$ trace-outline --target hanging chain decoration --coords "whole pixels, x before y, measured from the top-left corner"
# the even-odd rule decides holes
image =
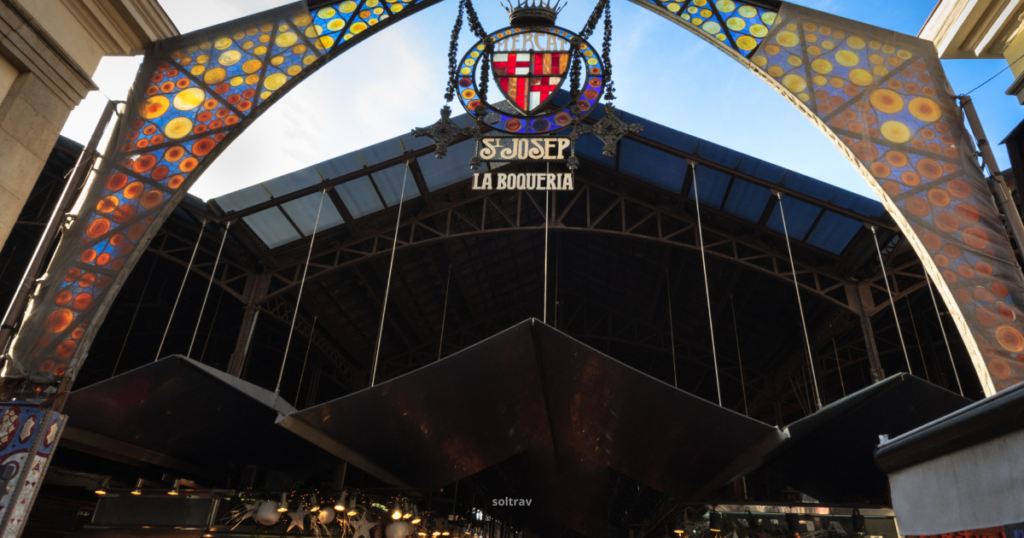
[[[605,95],[605,100],[610,101],[614,100],[614,86],[612,76],[611,46],[612,34],[612,19],[611,14],[610,1],[605,1],[604,8],[604,37],[602,45],[602,58],[604,63],[606,84]]]
[[[448,58],[449,62],[448,71],[449,79],[444,97],[446,103],[440,111],[441,118],[431,126],[412,129],[411,134],[416,137],[426,136],[435,143],[435,157],[439,159],[446,157],[448,147],[455,139],[465,136],[473,136],[478,129],[459,127],[451,118],[451,109],[449,104],[454,98],[458,83],[457,60],[458,39],[461,32],[464,11],[468,8],[471,28],[473,28],[476,14],[468,0],[460,0],[456,21],[451,35]],[[478,20],[475,25],[479,25]]]

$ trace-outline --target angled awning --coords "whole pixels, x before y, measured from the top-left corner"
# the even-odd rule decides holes
[[[609,468],[665,493],[693,498],[725,483],[783,441],[780,430],[688,394],[623,364],[535,320],[528,320],[443,360],[387,382],[285,417],[280,424],[343,457],[353,453],[366,456],[393,480],[415,487],[435,488],[478,473],[524,452],[535,489],[529,492],[544,513],[555,514],[565,524],[584,533],[597,513],[608,486]]]
[[[331,455],[273,424],[278,416],[294,412],[294,408],[269,391],[188,358],[174,355],[73,392],[68,399],[64,410],[70,418],[65,437],[71,448],[110,457],[117,455],[207,478],[236,475],[245,464],[258,465],[274,470],[302,475],[328,468],[339,463]]]
[[[889,490],[886,476],[875,463],[874,452],[882,435],[895,437],[970,404],[970,400],[915,376],[900,373],[830,404],[787,427],[790,438],[765,459],[761,469],[791,487],[823,502],[840,502],[865,499],[885,499]]]

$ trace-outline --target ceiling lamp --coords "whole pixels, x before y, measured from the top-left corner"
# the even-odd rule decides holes
[[[284,513],[288,511],[287,498],[287,493],[283,492],[281,494],[281,499],[278,505],[277,511],[280,513]]]
[[[680,514],[677,513],[674,518],[674,523],[673,532],[678,536],[682,536],[686,533],[684,517]]]
[[[347,493],[343,490],[339,498],[339,499],[333,508],[339,513],[344,513],[346,509],[346,501]]]
[[[316,493],[312,493],[310,499],[310,511],[314,513],[319,512],[321,507],[318,500]]]
[[[180,491],[180,479],[175,479],[173,483],[172,488],[169,492],[168,490],[168,495],[175,496],[179,495]]]
[[[143,479],[139,478],[137,480],[135,488],[131,491],[131,494],[137,496],[142,494]]]
[[[94,493],[97,495],[107,495],[107,487],[109,483],[109,479],[105,479],[100,482],[100,484],[97,488]]]
[[[393,506],[391,515],[392,519],[397,520],[402,519],[403,512],[397,500]]]
[[[414,505],[413,507],[412,518],[410,522],[411,524],[416,525],[420,524],[422,522],[422,518],[420,516],[418,512],[418,508]]]
[[[403,510],[402,519],[411,519],[413,515],[412,510],[411,512],[409,508],[409,504],[407,501],[403,501]]]

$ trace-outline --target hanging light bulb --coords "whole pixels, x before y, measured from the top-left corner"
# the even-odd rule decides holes
[[[349,517],[354,517],[358,515],[358,511],[354,506],[350,508],[346,514]]]
[[[402,519],[403,512],[398,501],[396,501],[393,505],[391,516],[393,520],[398,520]]]
[[[97,495],[107,495],[107,488],[109,483],[109,479],[104,479],[94,493]]]
[[[176,496],[179,495],[180,491],[180,479],[175,479],[173,483],[172,488],[169,492],[168,490],[168,495]]]
[[[321,507],[318,500],[316,493],[312,493],[310,499],[310,511],[314,513],[319,512]]]
[[[347,493],[343,490],[340,496],[334,507],[335,510],[339,513],[344,513],[346,509],[346,499]]]
[[[413,515],[411,510],[410,510],[408,501],[403,501],[403,510],[402,519],[411,519],[412,515]]]
[[[710,526],[709,530],[716,533],[720,532],[722,525],[722,514],[716,511],[712,511],[709,517]]]
[[[418,525],[422,522],[422,518],[420,516],[418,512],[418,509],[414,504],[413,509],[412,518],[410,522],[414,525]]]
[[[131,491],[131,494],[137,496],[142,494],[143,479],[139,478],[137,480],[135,488]]]
[[[683,536],[686,532],[684,524],[684,519],[682,515],[677,513],[674,518],[674,525],[673,532],[678,536]]]
[[[281,494],[281,499],[279,503],[277,511],[280,513],[284,513],[288,511],[287,498],[287,493],[283,492]]]
[[[441,535],[444,536],[450,536],[450,531],[448,528],[447,524],[443,527]]]

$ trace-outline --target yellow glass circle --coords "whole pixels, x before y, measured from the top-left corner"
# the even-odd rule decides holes
[[[726,22],[726,26],[730,29],[734,31],[740,31],[746,28],[747,23],[743,18],[737,17],[730,17]]]
[[[777,18],[777,13],[773,12],[766,12],[761,15],[761,20],[766,24],[770,26],[773,25]]]
[[[242,45],[243,50],[251,50],[255,45],[255,43],[251,40],[246,40]]]
[[[274,66],[279,66],[284,63],[284,58],[281,56],[276,56],[271,59],[270,63]]]
[[[240,51],[235,50],[228,50],[222,53],[218,59],[218,63],[223,66],[230,66],[235,64],[240,61],[242,56]]]
[[[297,16],[293,18],[293,23],[299,27],[303,27],[309,25],[312,21],[312,17],[309,13],[305,13]],[[331,9],[330,7],[325,9]]]
[[[813,84],[817,86],[823,86],[827,84],[829,80],[825,77],[821,75],[817,75],[812,78],[812,80]]]
[[[880,127],[881,135],[887,140],[896,144],[904,144],[910,141],[911,137],[911,132],[908,126],[900,121],[891,120],[883,123]]]
[[[896,92],[886,88],[882,88],[872,92],[869,99],[872,106],[880,112],[887,114],[894,114],[900,112],[905,107],[903,98]]]
[[[834,69],[832,64],[829,60],[822,58],[812,60],[811,65],[812,70],[820,74],[826,74],[830,73]]]
[[[266,77],[264,81],[264,87],[269,90],[274,91],[280,88],[286,83],[288,79],[284,74],[280,73],[274,73]]]
[[[678,12],[680,9],[680,5],[676,3],[672,2],[668,4],[667,5],[666,7],[670,12],[674,13]]]
[[[184,90],[175,95],[173,102],[174,107],[178,110],[185,111],[191,110],[201,105],[206,99],[206,93],[201,89],[196,87],[192,87]]]
[[[267,51],[267,47],[262,45],[257,47],[253,51],[255,55],[260,56],[264,55]]]
[[[884,66],[879,65],[872,68],[872,71],[876,76],[883,77],[889,74],[889,69]]]
[[[312,63],[316,61],[317,57],[315,55],[311,54],[303,58],[302,63],[307,66],[311,65]]]
[[[219,37],[214,43],[214,47],[218,50],[223,50],[229,47],[233,42],[230,37]]]
[[[203,79],[206,84],[213,85],[218,84],[224,81],[226,77],[226,70],[220,66],[215,68],[211,69],[205,73]]]
[[[239,76],[234,76],[236,77],[231,78],[229,82],[230,82],[231,86],[236,87],[242,85],[244,81],[243,77]]]
[[[807,88],[807,81],[802,76],[791,73],[782,78],[782,85],[792,92],[797,93],[801,92]]]
[[[210,57],[208,54],[201,54],[196,57],[196,63],[201,64],[205,64],[209,61]]]
[[[314,25],[307,28],[304,33],[306,37],[311,39],[317,37],[323,33],[323,27],[319,25]]]
[[[775,39],[780,45],[784,47],[791,48],[800,44],[800,40],[796,33],[789,31],[782,31],[777,34]]]
[[[270,36],[266,34],[262,34],[258,39],[259,42],[263,44],[269,43],[270,40]]]
[[[257,59],[250,59],[242,64],[242,71],[245,73],[250,74],[258,72],[262,66],[262,62]]]
[[[186,117],[179,117],[171,120],[167,123],[164,129],[165,136],[170,139],[180,139],[190,134],[193,127],[192,121]]]
[[[843,49],[836,52],[835,55],[836,62],[845,67],[852,67],[858,65],[859,61],[859,55],[849,50]]]
[[[738,48],[745,51],[753,50],[757,45],[757,41],[753,38],[749,36],[744,35],[737,38],[736,43]]]
[[[364,7],[374,8],[375,7],[379,6],[379,0],[366,0],[365,4],[364,2]]]
[[[792,66],[797,67],[802,66],[803,62],[801,57],[795,55],[791,55],[787,60],[787,62]]]
[[[863,69],[854,69],[849,72],[849,80],[854,84],[863,87],[869,86],[874,80],[874,76],[869,72]]]
[[[263,101],[272,95],[272,92],[269,91],[265,91],[260,94],[260,97]]]
[[[865,40],[858,36],[850,36],[847,41],[847,45],[851,48],[855,50],[860,50],[865,48],[866,44]]]
[[[715,5],[721,13],[730,13],[735,10],[736,7],[734,2],[731,0],[718,0]]]
[[[284,48],[288,48],[294,45],[298,40],[298,36],[296,33],[288,31],[277,35],[275,39],[275,44],[279,47]]]
[[[398,13],[404,9],[402,5],[400,4],[395,4],[391,6],[391,11],[394,13]]]
[[[743,17],[748,18],[754,18],[757,14],[756,8],[748,5],[744,5],[739,7],[738,13]]]
[[[205,72],[205,66],[201,65],[195,65],[190,71],[191,74],[195,76],[199,76]]]
[[[346,0],[339,5],[339,12],[346,14],[354,12],[357,7],[358,7],[356,2],[350,0]]]
[[[820,43],[820,45],[824,50],[829,51],[833,50],[835,48],[835,44],[833,41],[829,40],[825,40]]]
[[[317,49],[322,50],[329,49],[334,43],[334,38],[330,36],[321,36],[316,40],[314,44]]]
[[[358,34],[367,29],[367,24],[362,22],[355,22],[350,27],[350,31],[354,34]]]
[[[762,55],[754,55],[753,60],[754,64],[758,66],[763,68],[767,63],[767,58]]]
[[[328,31],[334,32],[339,31],[343,29],[345,25],[345,21],[342,19],[333,19],[327,23],[327,27]]]
[[[259,75],[253,74],[246,76],[245,79],[245,83],[249,85],[251,85],[256,84],[259,80]]]
[[[336,14],[336,10],[330,7],[326,7],[319,10],[317,14],[320,18],[326,20],[332,18]]]
[[[781,67],[777,65],[773,65],[767,69],[768,74],[773,77],[777,78],[783,75],[784,71]]]
[[[300,73],[302,69],[302,67],[298,65],[291,65],[287,70],[287,74],[290,76],[294,76]]]

